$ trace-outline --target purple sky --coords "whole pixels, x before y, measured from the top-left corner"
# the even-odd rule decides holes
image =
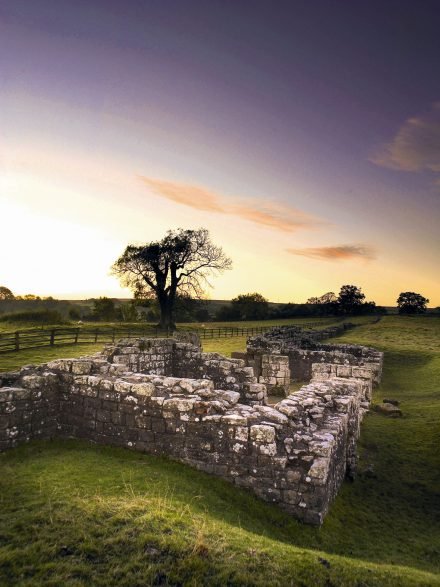
[[[92,232],[108,237],[113,258],[128,240],[145,241],[160,237],[167,228],[206,226],[236,261],[234,271],[215,282],[213,297],[228,297],[256,289],[274,300],[299,301],[354,282],[379,303],[392,304],[401,290],[421,291],[435,306],[440,304],[438,271],[440,203],[440,8],[437,1],[211,1],[11,0],[0,3],[0,162],[4,178],[0,186],[1,216],[27,214],[26,231],[31,242],[32,215],[37,214],[43,224],[72,222],[88,231],[86,251],[95,249]],[[80,271],[86,261],[77,262],[75,285],[66,278],[55,293],[76,295],[118,293],[118,284],[107,275],[109,258],[89,256],[92,274],[104,276],[96,283]],[[6,258],[0,256],[0,280],[16,290],[44,290],[49,282],[46,274],[25,285],[11,270],[24,253],[11,251]],[[262,242],[272,275],[257,275],[255,260]],[[64,260],[78,254],[67,241],[61,245]],[[50,256],[49,243],[42,243],[40,254]],[[279,221],[286,217],[293,219],[289,230]],[[186,196],[178,202],[173,194],[180,191]],[[286,284],[286,273],[296,277]],[[254,208],[264,216],[252,217]]]

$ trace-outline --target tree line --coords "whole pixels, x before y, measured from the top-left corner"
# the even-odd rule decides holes
[[[310,297],[305,304],[289,304],[270,305],[267,299],[257,292],[242,294],[220,307],[213,317],[202,298],[206,288],[211,286],[210,278],[232,268],[232,261],[219,246],[213,244],[206,228],[194,230],[169,230],[162,240],[150,242],[140,246],[130,244],[112,266],[112,271],[119,279],[122,285],[133,290],[134,299],[127,303],[117,303],[106,296],[93,300],[92,310],[83,315],[75,306],[69,309],[69,319],[138,321],[158,321],[158,326],[164,329],[173,329],[176,322],[205,321],[213,319],[218,321],[279,319],[297,316],[317,316],[375,314],[386,312],[385,308],[376,305],[374,301],[367,301],[360,287],[348,284],[342,286],[338,295],[333,292],[328,292],[318,297]],[[396,302],[400,314],[416,314],[425,312],[429,300],[417,292],[401,292]],[[40,300],[37,295],[15,296],[8,287],[0,286],[0,301],[23,300],[31,301]]]
[[[133,291],[136,299],[155,299],[160,309],[159,326],[165,328],[174,328],[178,303],[185,298],[200,298],[209,282],[208,277],[232,268],[232,262],[219,246],[212,244],[207,229],[189,230],[178,229],[174,231],[168,231],[164,239],[138,246],[130,244],[115,262],[112,268],[114,274],[119,277],[122,285],[130,287]],[[343,285],[338,296],[331,292],[317,298],[310,298],[304,308],[304,315],[352,315],[384,312],[385,310],[376,306],[375,302],[365,300],[365,295],[357,285]],[[299,315],[298,306],[287,304],[271,314],[268,301],[259,293],[241,294],[217,311],[216,318],[220,320],[260,320],[271,317],[288,317],[291,311]],[[423,313],[429,300],[420,294],[413,292],[402,292],[397,300],[399,313]]]

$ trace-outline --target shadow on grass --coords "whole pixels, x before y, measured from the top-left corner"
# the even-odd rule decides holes
[[[397,487],[379,472],[377,479],[361,478],[353,484],[344,485],[323,526],[316,528],[304,525],[289,517],[275,506],[264,503],[249,493],[226,482],[165,458],[139,454],[125,449],[95,446],[81,441],[36,442],[2,456],[3,465],[14,479],[14,492],[25,508],[33,507],[41,501],[46,503],[49,495],[57,496],[60,509],[68,504],[71,495],[83,495],[92,502],[98,494],[104,509],[114,500],[137,496],[149,499],[163,498],[164,528],[170,518],[169,511],[185,512],[187,517],[202,517],[227,534],[240,530],[258,537],[297,547],[317,550],[377,563],[396,564],[434,571],[438,568],[437,547],[433,544],[435,496],[418,487],[405,487],[404,494],[400,498]],[[160,510],[154,504],[155,515]]]

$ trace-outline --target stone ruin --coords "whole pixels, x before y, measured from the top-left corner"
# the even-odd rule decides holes
[[[203,353],[195,339],[123,339],[94,355],[75,359],[56,360],[40,366],[26,366],[17,372],[0,374],[0,450],[5,450],[32,439],[76,438],[170,457],[251,490],[262,499],[276,503],[291,515],[306,523],[321,524],[345,476],[354,474],[356,459],[356,444],[363,415],[368,409],[373,385],[380,381],[383,355],[373,349],[360,346],[320,344],[320,339],[340,332],[344,326],[318,333],[306,333],[295,327],[275,329],[264,335],[248,339],[247,352],[231,359],[215,353]],[[288,395],[273,405],[268,405],[268,390]],[[290,380],[306,382],[299,391],[289,393]]]

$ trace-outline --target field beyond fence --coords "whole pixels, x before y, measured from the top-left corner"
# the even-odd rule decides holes
[[[0,353],[50,346],[72,344],[83,344],[110,343],[122,338],[148,337],[153,338],[172,336],[172,331],[162,330],[154,326],[132,324],[130,327],[125,326],[79,327],[56,327],[44,329],[27,329],[0,333]],[[207,339],[226,338],[244,336],[252,336],[263,333],[273,328],[274,324],[265,326],[238,327],[222,327],[204,328],[187,326],[183,329],[178,329],[197,333],[201,339]],[[304,322],[299,325],[303,328],[310,329],[328,325],[326,321],[316,321],[314,322]]]

